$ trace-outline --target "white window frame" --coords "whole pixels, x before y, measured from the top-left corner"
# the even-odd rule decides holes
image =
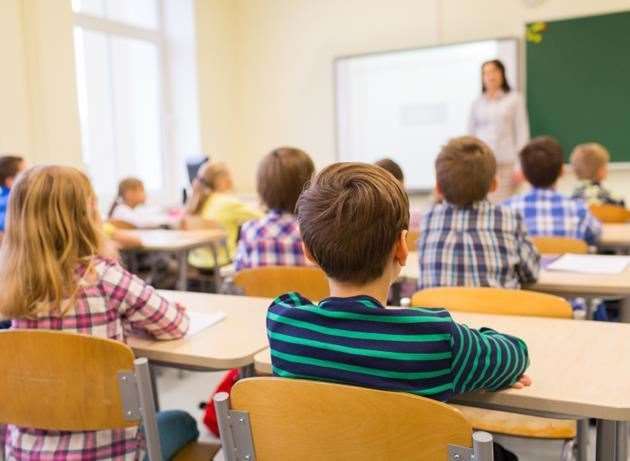
[[[170,81],[170,66],[166,35],[166,26],[164,18],[164,0],[156,0],[158,11],[158,25],[156,29],[146,28],[123,22],[74,11],[74,26],[89,31],[94,31],[124,38],[137,39],[149,42],[155,45],[157,49],[160,68],[159,82],[160,94],[160,104],[161,110],[159,115],[161,136],[162,186],[159,190],[150,191],[152,196],[158,201],[164,203],[178,198],[177,176],[168,172],[177,171],[179,157],[175,155],[173,138],[172,113],[173,104]],[[108,51],[111,57],[111,44],[108,44]]]

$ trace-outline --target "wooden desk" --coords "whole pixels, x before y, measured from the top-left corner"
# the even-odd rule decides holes
[[[521,337],[528,343],[531,365],[527,372],[532,378],[533,386],[521,390],[511,389],[498,392],[477,392],[464,395],[455,400],[459,403],[491,409],[554,417],[596,418],[602,421],[598,435],[598,450],[610,449],[611,444],[616,444],[616,437],[610,438],[617,429],[616,421],[630,421],[630,369],[624,359],[630,356],[630,325],[625,324],[536,318],[463,313],[453,313],[453,317],[460,322],[476,328],[486,326]],[[269,351],[265,350],[255,356],[255,369],[261,373],[270,374],[271,370]],[[615,457],[597,457],[608,460]]]
[[[604,224],[603,227],[602,237],[598,246],[601,248],[615,250],[623,253],[630,250],[630,223],[624,224]]]
[[[133,349],[137,357],[145,357],[154,363],[179,368],[192,368],[210,371],[237,368],[241,368],[245,374],[251,374],[254,355],[268,346],[266,331],[266,314],[270,299],[173,291],[159,291],[166,298],[179,302],[192,311],[212,313],[220,310],[226,314],[225,319],[189,338],[173,341],[160,341],[130,337],[128,343]]]
[[[189,251],[197,248],[206,246],[210,247],[216,262],[218,258],[219,247],[223,247],[227,252],[226,239],[226,234],[223,230],[213,229],[211,230],[177,231],[175,230],[131,230],[127,231],[130,235],[134,235],[142,242],[142,246],[130,249],[131,251],[142,252],[150,252],[173,253],[177,256],[178,262],[178,270],[177,289],[183,291],[187,289],[187,272],[188,264],[187,260]],[[216,270],[214,274],[216,287],[220,287],[221,279],[220,271]]]
[[[554,294],[565,297],[584,297],[588,298],[597,297],[615,296],[630,297],[630,266],[624,273],[612,275],[590,274],[582,274],[570,272],[549,271],[542,269],[537,283],[527,287],[529,289]],[[401,273],[401,277],[417,280],[419,275],[419,261],[417,252],[410,252],[407,262]]]

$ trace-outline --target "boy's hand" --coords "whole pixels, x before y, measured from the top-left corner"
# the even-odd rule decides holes
[[[532,382],[531,378],[527,375],[523,374],[519,378],[514,384],[512,384],[511,388],[521,389],[525,387],[529,386],[533,383]]]

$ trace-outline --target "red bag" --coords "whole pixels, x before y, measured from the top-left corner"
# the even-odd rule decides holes
[[[213,398],[217,393],[224,392],[230,394],[232,388],[239,378],[239,369],[231,369],[224,377],[212,394],[206,407],[203,421],[207,428],[217,437],[220,437],[217,418],[213,402]]]

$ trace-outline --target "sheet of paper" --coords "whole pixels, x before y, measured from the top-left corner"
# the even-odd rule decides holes
[[[565,254],[547,265],[546,269],[552,271],[560,271],[591,274],[600,274],[609,275],[618,274],[624,271],[630,263],[630,256],[602,255],[589,255]]]
[[[202,313],[188,310],[187,313],[190,319],[190,324],[188,334],[187,332],[186,337],[190,337],[221,321],[226,317],[225,313],[220,311],[209,314],[207,313]]]

